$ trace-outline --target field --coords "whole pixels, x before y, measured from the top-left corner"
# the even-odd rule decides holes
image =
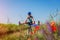
[[[58,36],[58,31],[59,33],[58,29],[55,33],[50,34],[50,33],[47,29],[45,24],[40,25],[40,29],[35,33],[31,35],[29,34],[28,33],[28,28],[29,26],[25,24],[15,25],[17,24],[0,24],[0,40],[60,40],[60,36]],[[32,31],[34,31],[34,27],[32,27]]]

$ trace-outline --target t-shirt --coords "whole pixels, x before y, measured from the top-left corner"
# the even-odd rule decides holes
[[[29,23],[33,22],[32,18],[33,19],[32,15],[31,17],[30,15],[27,19],[27,22],[31,22]]]

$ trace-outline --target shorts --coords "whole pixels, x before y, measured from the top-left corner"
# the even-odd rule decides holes
[[[31,26],[32,24],[32,22],[27,22],[27,24]]]

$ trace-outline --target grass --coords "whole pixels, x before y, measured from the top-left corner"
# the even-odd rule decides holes
[[[0,24],[0,40],[36,40],[34,39],[42,40],[46,40],[47,37],[50,37],[44,33],[43,34],[41,30],[42,30],[43,27],[45,31],[48,32],[45,25],[43,24],[44,25],[40,26],[40,30],[35,33],[36,34],[31,35],[27,35],[27,33],[28,25],[20,24],[22,25],[10,24]],[[53,36],[56,38],[54,39],[60,40],[60,37],[57,36],[57,32],[55,33],[53,33]],[[34,26],[32,29],[34,30]],[[49,32],[48,34],[50,35]],[[51,34],[51,36],[52,36],[52,35]]]

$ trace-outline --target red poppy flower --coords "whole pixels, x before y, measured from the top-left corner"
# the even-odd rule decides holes
[[[55,22],[53,20],[51,23],[51,26],[55,25]]]
[[[39,30],[39,26],[36,26],[35,29],[38,30]]]
[[[51,27],[53,32],[56,32],[57,29],[54,21],[51,22]]]
[[[52,29],[53,32],[56,32],[57,29],[56,26],[53,26]]]
[[[34,32],[35,33],[37,33],[35,32],[39,30],[39,26],[36,26]]]

